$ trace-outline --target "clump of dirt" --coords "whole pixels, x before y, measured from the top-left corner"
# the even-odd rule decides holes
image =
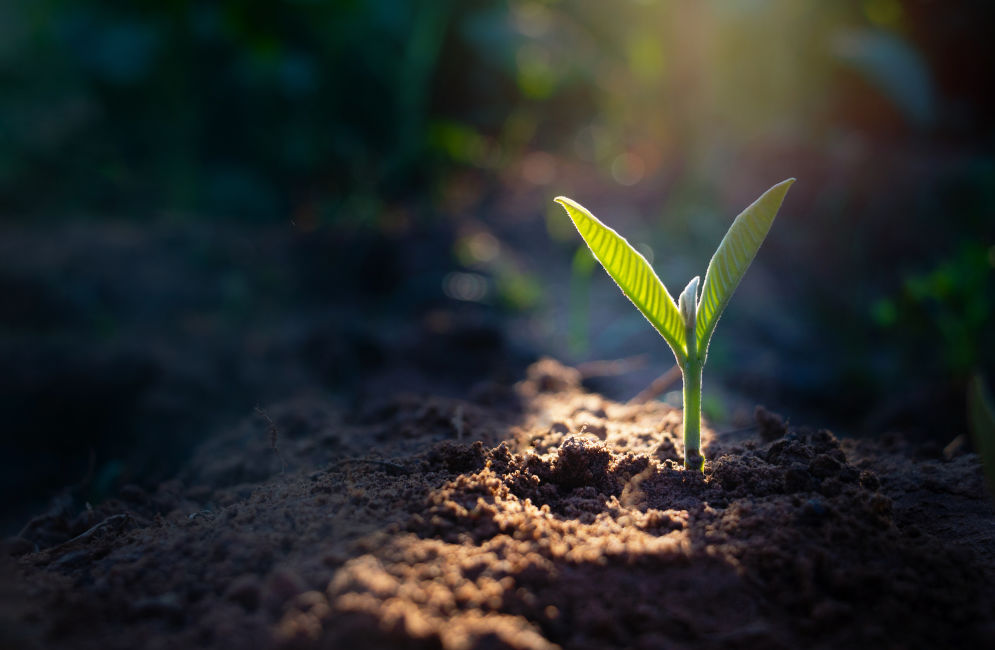
[[[486,387],[474,401],[400,397],[349,415],[321,402],[297,401],[271,410],[272,423],[286,431],[277,456],[258,417],[206,444],[179,477],[150,494],[133,491],[82,515],[57,512],[38,518],[7,546],[14,578],[0,595],[9,642],[24,647],[107,648],[154,647],[257,648],[416,647],[472,648],[637,647],[735,648],[992,646],[995,642],[992,577],[995,513],[987,500],[976,455],[926,459],[900,438],[875,443],[841,440],[828,431],[786,427],[776,415],[758,410],[759,437],[745,440],[703,432],[707,459],[704,475],[681,469],[680,412],[662,404],[619,404],[582,390],[577,372],[545,359],[510,393]]]

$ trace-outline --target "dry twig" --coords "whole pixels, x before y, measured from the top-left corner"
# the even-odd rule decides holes
[[[664,393],[682,377],[680,366],[674,365],[664,373],[658,377],[646,388],[629,401],[630,404],[644,404],[656,398]]]

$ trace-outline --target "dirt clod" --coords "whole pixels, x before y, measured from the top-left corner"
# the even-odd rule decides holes
[[[758,434],[762,440],[769,442],[784,436],[787,432],[787,428],[783,419],[780,415],[770,412],[763,406],[758,405],[755,410],[754,415],[754,419],[757,425]]]

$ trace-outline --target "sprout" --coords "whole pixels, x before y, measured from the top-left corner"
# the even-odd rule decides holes
[[[720,243],[708,266],[700,297],[698,296],[699,276],[694,277],[680,295],[677,304],[645,258],[622,237],[573,200],[562,196],[554,199],[562,205],[592,252],[623,292],[649,321],[671,347],[683,376],[685,468],[702,471],[704,460],[700,453],[701,389],[702,370],[711,338],[717,322],[765,238],[791,184],[795,179],[788,179],[772,187],[738,216]]]

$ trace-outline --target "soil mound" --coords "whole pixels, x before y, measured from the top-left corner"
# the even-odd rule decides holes
[[[453,648],[787,648],[995,646],[994,610],[995,514],[987,498],[976,455],[931,459],[897,437],[878,442],[839,440],[829,431],[787,427],[772,414],[758,411],[758,437],[703,435],[707,460],[703,476],[681,469],[680,412],[662,404],[622,405],[581,390],[577,372],[546,359],[534,365],[513,392],[483,385],[472,401],[416,396],[394,397],[354,414],[314,400],[290,401],[207,442],[179,476],[152,493],[127,488],[118,499],[77,514],[57,507],[32,521],[7,547],[6,569],[13,575],[1,592],[3,647],[118,648],[303,648],[372,647]]]

